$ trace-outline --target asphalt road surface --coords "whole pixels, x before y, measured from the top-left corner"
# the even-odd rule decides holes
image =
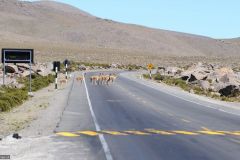
[[[74,141],[77,145],[84,141],[91,149],[91,156],[87,159],[128,160],[240,160],[240,116],[212,109],[201,104],[192,102],[167,94],[159,89],[155,89],[120,76],[113,84],[107,85],[94,85],[90,82],[89,77],[98,73],[87,73],[85,77],[85,82],[81,84],[75,81],[69,99],[69,103],[65,110],[61,121],[56,131],[60,140],[69,141]],[[79,155],[75,154],[74,159],[80,159]],[[70,152],[78,152],[77,148]],[[80,91],[84,91],[84,95],[80,94]]]

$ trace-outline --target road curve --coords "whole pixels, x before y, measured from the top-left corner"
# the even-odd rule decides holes
[[[77,119],[69,121],[63,119],[58,130],[59,132],[70,133],[77,135],[90,141],[93,149],[92,155],[96,151],[99,156],[95,159],[107,159],[111,158],[115,160],[173,160],[228,160],[239,160],[240,154],[240,117],[235,115],[222,112],[172,96],[163,92],[130,80],[121,76],[113,84],[107,85],[93,85],[89,80],[89,76],[100,73],[86,73],[86,85],[88,93],[86,96],[90,101],[95,120],[91,118],[90,110],[86,111],[88,122],[84,127],[77,128],[82,121]],[[72,92],[75,92],[73,96],[78,97],[78,89],[84,86],[76,85]],[[103,146],[107,144],[107,148],[102,149]],[[70,137],[77,140],[77,136]],[[96,129],[96,122],[99,127],[99,129]],[[101,139],[101,135],[104,139],[104,144]],[[70,100],[73,107],[75,103]],[[102,155],[108,151],[107,156]],[[74,110],[75,114],[79,110]],[[70,122],[72,127],[68,127]],[[58,135],[65,136],[63,133]]]

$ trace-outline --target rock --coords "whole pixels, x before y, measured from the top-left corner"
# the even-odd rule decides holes
[[[194,94],[194,90],[192,88],[189,92],[189,93]]]
[[[79,70],[84,71],[82,70],[87,70],[87,67],[84,65],[80,65],[79,68]]]
[[[177,67],[167,67],[165,71],[167,74],[172,75],[180,74],[182,71],[182,69]]]
[[[21,78],[22,77],[26,77],[30,75],[30,72],[29,71],[25,71],[19,74]]]
[[[18,72],[18,67],[15,65],[6,65],[5,68],[5,72],[8,73],[14,73]]]
[[[12,137],[16,139],[21,139],[22,138],[21,135],[20,137],[18,133],[14,133]]]
[[[209,90],[210,88],[210,83],[209,82],[204,80],[200,80],[199,83],[200,87],[204,90]]]
[[[211,92],[211,94],[210,92],[211,96],[216,96],[220,97],[222,95],[220,93],[216,92]]]
[[[219,90],[219,93],[223,96],[227,96],[225,97],[231,96],[229,97],[234,97],[240,94],[240,92],[239,87],[238,87],[234,85],[230,85],[226,86],[226,87]]]

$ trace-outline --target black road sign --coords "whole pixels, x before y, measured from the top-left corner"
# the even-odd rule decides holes
[[[32,49],[2,49],[2,63],[30,63],[34,63],[34,50]]]
[[[63,60],[65,61],[63,62],[66,67],[66,63],[68,66],[70,63],[70,61],[66,59],[67,60]]]
[[[55,68],[58,67],[58,71],[60,71],[60,61],[54,61],[53,64],[53,71],[55,71]]]

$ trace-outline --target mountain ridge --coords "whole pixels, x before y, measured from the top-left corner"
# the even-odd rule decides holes
[[[53,1],[39,1],[29,2],[13,0],[0,0],[0,43],[1,41],[0,47],[8,46],[25,47],[34,47],[39,53],[46,52],[58,54],[54,52],[60,52],[64,53],[72,51],[75,54],[80,54],[90,52],[94,52],[94,56],[101,56],[101,52],[105,52],[120,54],[155,56],[240,56],[240,46],[239,39],[229,39],[225,40],[209,38],[209,37],[179,32],[156,29],[139,25],[122,23],[106,19],[96,17],[79,9],[66,4]],[[51,52],[51,46],[54,46],[52,50]]]

